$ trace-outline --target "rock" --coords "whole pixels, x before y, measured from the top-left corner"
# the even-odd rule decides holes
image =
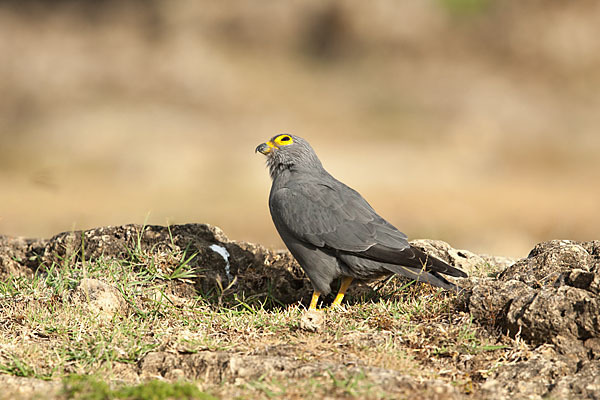
[[[573,374],[566,374],[558,380],[555,387],[550,391],[551,397],[563,399],[600,399],[600,361],[596,360],[594,361],[583,362]]]
[[[593,257],[583,245],[585,244],[571,241],[559,240],[537,244],[527,258],[520,260],[504,270],[499,276],[499,279],[505,281],[511,279],[516,279],[522,281],[531,287],[538,288],[544,286],[553,285],[558,279],[562,278],[567,274],[576,269],[591,272],[594,267],[599,261],[599,256]],[[593,247],[593,241],[585,245],[591,248]]]
[[[311,332],[315,332],[319,331],[322,327],[324,322],[324,316],[322,310],[307,310],[302,316],[299,322],[300,329],[305,330]]]
[[[74,292],[72,296],[72,302],[81,304],[91,313],[105,320],[111,320],[116,314],[125,315],[127,311],[127,304],[118,289],[99,280],[88,278],[83,278]]]
[[[503,271],[496,280],[491,279],[479,281],[472,289],[468,307],[474,316],[481,321],[501,328],[512,336],[519,335],[535,345],[550,343],[554,344],[565,353],[572,353],[576,347],[579,351],[584,341],[600,336],[600,300],[596,292],[596,282],[600,279],[598,268],[600,257],[597,242],[581,243],[566,241],[552,241],[539,244],[534,248],[528,257],[517,262]],[[591,253],[586,249],[592,249]]]
[[[493,327],[500,326],[514,337],[518,332],[518,326],[510,323],[507,319],[507,315],[514,301],[526,301],[533,298],[535,292],[525,284],[516,280],[511,280],[507,282],[501,282],[494,279],[481,279],[474,283],[468,299],[468,310],[475,319],[484,325]]]
[[[257,355],[247,355],[215,351],[202,351],[192,354],[175,354],[167,352],[149,352],[138,364],[141,376],[147,379],[163,378],[173,380],[183,377],[187,379],[200,379],[204,382],[221,384],[229,382],[239,384],[265,377],[287,379],[302,379],[315,377],[320,375],[329,376],[336,375],[341,377],[356,376],[363,376],[371,383],[396,390],[406,394],[402,398],[415,398],[416,394],[427,393],[426,397],[417,398],[442,399],[457,399],[462,398],[455,387],[447,383],[435,379],[418,380],[408,375],[398,374],[398,371],[366,366],[356,367],[349,367],[344,364],[329,362],[318,361],[306,363],[293,357]]]
[[[598,293],[600,278],[600,242],[550,241],[536,245],[527,258],[518,261],[501,272],[497,279],[482,279],[473,284],[471,291],[466,294],[466,307],[477,321],[487,326],[499,328],[513,337],[523,339],[535,347],[532,356],[519,362],[499,367],[496,372],[481,388],[492,398],[512,398],[516,395],[525,398],[600,398],[600,297]]]
[[[512,399],[516,398],[539,399],[547,398],[568,399],[600,399],[600,361],[586,361],[578,365],[560,355],[549,355],[545,352],[535,354],[532,358],[510,365],[502,366],[493,378],[489,379],[482,385],[481,390],[486,398],[495,399]]]
[[[0,280],[4,280],[9,276],[32,276],[32,271],[40,262],[38,255],[40,250],[45,244],[44,240],[16,238],[0,235]]]
[[[50,381],[27,377],[21,377],[2,374],[0,376],[0,386],[2,389],[0,395],[0,399],[31,399],[54,398],[60,394],[63,387],[62,383],[57,381]]]
[[[54,264],[63,265],[66,261],[75,263],[103,258],[135,261],[141,268],[151,260],[160,267],[169,268],[168,254],[187,252],[186,256],[193,256],[189,263],[197,275],[193,284],[196,290],[202,293],[219,292],[219,300],[235,292],[240,296],[269,297],[275,298],[281,304],[292,304],[301,301],[308,302],[312,294],[312,287],[298,265],[287,251],[272,251],[261,246],[243,242],[230,241],[219,228],[203,224],[187,224],[167,227],[153,226],[127,225],[61,233],[47,240],[34,240],[0,237],[0,277],[16,273],[30,273]],[[223,254],[230,254],[226,259]]]

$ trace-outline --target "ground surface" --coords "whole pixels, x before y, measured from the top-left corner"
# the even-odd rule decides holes
[[[61,234],[45,241],[0,237],[0,379],[3,389],[0,398],[98,398],[142,398],[150,392],[162,398],[306,398],[310,396],[329,398],[409,398],[413,399],[480,398],[598,398],[600,392],[599,287],[600,243],[552,242],[538,245],[527,258],[514,263],[507,258],[482,256],[451,248],[442,242],[416,241],[417,245],[467,271],[471,277],[459,282],[466,290],[458,296],[398,279],[353,287],[342,309],[326,309],[332,298],[324,298],[323,311],[308,314],[305,308],[311,294],[310,286],[287,252],[274,252],[252,244],[230,241],[219,229],[204,225],[184,225],[168,227],[130,225]]]

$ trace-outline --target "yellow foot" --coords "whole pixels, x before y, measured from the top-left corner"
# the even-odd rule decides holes
[[[331,306],[331,308],[334,308],[341,307],[341,303],[344,297],[346,291],[350,285],[354,278],[350,277],[344,277],[342,280],[338,293]]]
[[[309,310],[313,311],[317,311],[316,310],[317,303],[321,292],[315,291],[314,290],[309,308]]]

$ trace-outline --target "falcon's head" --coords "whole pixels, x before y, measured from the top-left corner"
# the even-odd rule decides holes
[[[309,171],[312,170],[317,171],[322,171],[322,165],[314,151],[308,142],[297,136],[289,134],[280,134],[273,137],[268,141],[257,146],[254,152],[259,152],[267,156],[267,162],[272,180],[282,171],[286,169],[293,169]]]

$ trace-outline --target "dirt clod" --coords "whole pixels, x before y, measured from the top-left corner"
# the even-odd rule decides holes
[[[127,304],[117,289],[97,279],[83,278],[72,296],[72,301],[76,303],[80,303],[92,313],[103,319],[110,320],[117,313],[124,315],[127,309]]]
[[[324,318],[323,311],[313,310],[307,310],[302,316],[299,322],[299,327],[304,330],[310,332],[315,332],[319,331],[322,327],[324,322]]]

